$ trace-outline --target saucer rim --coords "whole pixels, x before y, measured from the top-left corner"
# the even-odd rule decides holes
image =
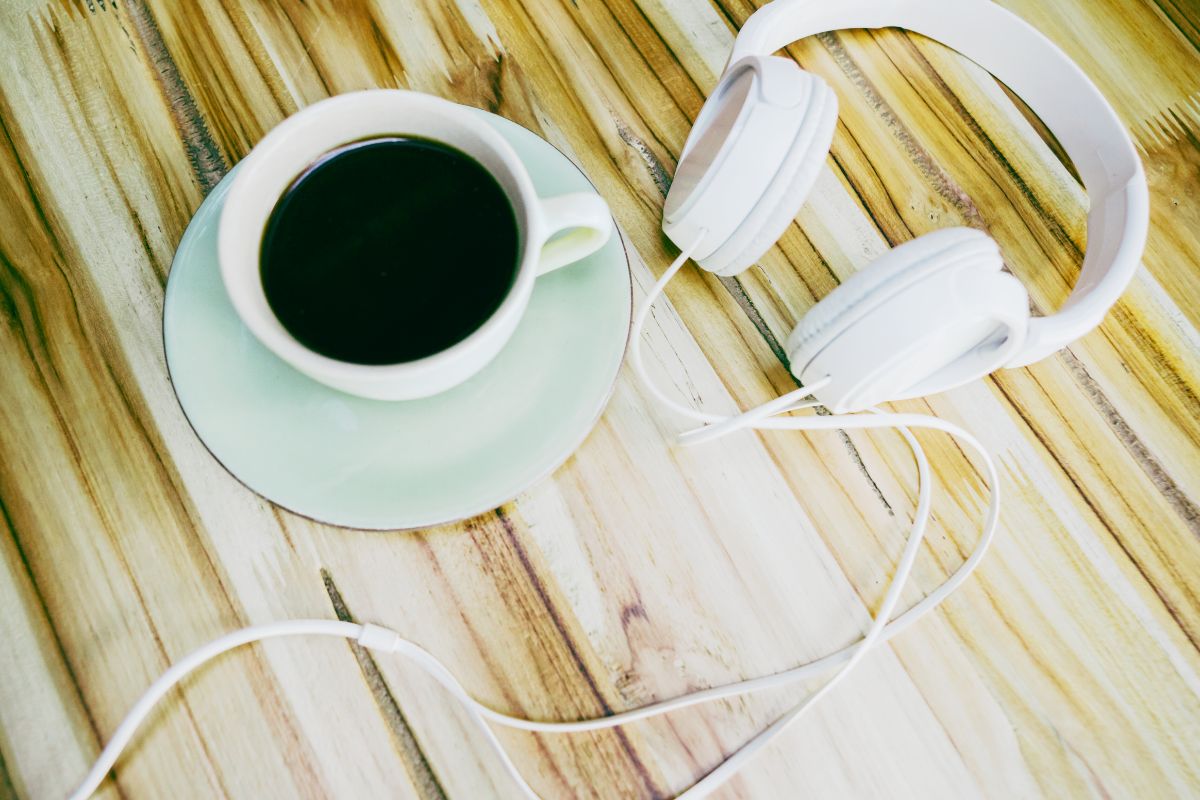
[[[176,385],[166,341],[167,294],[178,254],[205,202],[225,184],[224,192],[228,191],[227,180],[238,164],[234,164],[227,169],[218,182],[205,196],[192,214],[176,247],[164,287],[162,312],[160,318],[160,339],[167,376],[179,410],[195,438],[219,466],[237,482],[275,510],[281,510],[311,522],[345,530],[375,533],[394,532],[411,532],[460,523],[483,515],[490,511],[498,511],[558,471],[579,449],[595,429],[611,401],[629,348],[634,308],[634,283],[628,242],[622,228],[613,216],[613,230],[617,237],[628,278],[629,294],[624,342],[605,391],[599,398],[596,411],[577,438],[565,447],[565,451],[550,462],[546,469],[527,481],[508,497],[454,517],[402,526],[376,526],[350,524],[328,520],[312,514],[299,511],[270,498],[246,482],[217,455],[196,428]],[[534,131],[519,123],[484,109],[466,106],[489,120],[511,125],[535,137],[551,147],[601,196],[597,186],[582,168],[560,148]],[[330,387],[330,391],[341,391]]]

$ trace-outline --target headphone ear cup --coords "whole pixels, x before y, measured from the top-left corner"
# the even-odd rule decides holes
[[[966,258],[970,264],[985,269],[1000,270],[1004,266],[999,249],[991,237],[979,230],[959,227],[943,229],[929,233],[891,249],[852,275],[809,310],[789,335],[786,346],[791,364],[799,369],[831,338],[848,323],[869,312],[877,293],[894,293],[947,266]]]
[[[928,234],[885,253],[819,302],[794,329],[787,342],[791,372],[804,384],[828,378],[816,393],[817,399],[835,413],[861,410],[880,402],[936,393],[978,378],[1001,367],[1024,342],[1029,322],[1028,296],[1018,279],[1004,272],[1000,250],[990,236],[969,228],[952,228]]]
[[[776,239],[800,208],[828,149],[836,119],[836,97],[821,79],[802,70],[793,60],[777,57],[749,56],[730,66],[699,115],[686,144],[664,204],[663,231],[681,249],[688,248],[699,266],[728,275],[747,266]],[[747,250],[747,243],[771,238],[754,253]],[[767,219],[774,234],[763,229]],[[799,190],[790,194],[786,191],[793,185]],[[802,173],[808,180],[794,180]]]
[[[811,82],[810,99],[804,120],[777,174],[738,230],[720,247],[708,257],[696,261],[699,265],[721,276],[736,275],[757,262],[782,236],[806,202],[829,152],[836,127],[838,107],[836,93],[818,76],[803,71],[805,79]]]

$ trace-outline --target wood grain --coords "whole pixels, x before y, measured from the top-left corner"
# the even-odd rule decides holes
[[[376,534],[324,527],[271,506],[226,474],[194,437],[175,401],[163,363],[160,312],[173,249],[205,193],[273,124],[333,92],[403,86],[489,109],[534,129],[577,161],[609,201],[628,243],[641,294],[673,255],[659,229],[661,204],[683,142],[752,3],[684,0],[279,0],[11,0],[0,13],[0,636],[0,797],[60,797],[72,788],[133,700],[171,660],[234,626],[302,615],[373,620],[399,629],[445,659],[472,692],[497,709],[555,719],[607,713],[720,682],[781,669],[845,644],[864,629],[897,560],[914,503],[915,467],[896,434],[751,434],[684,451],[669,444],[679,425],[624,370],[606,413],[582,449],[553,476],[502,508],[464,523],[418,533]],[[1189,0],[1003,0],[1069,52],[1109,97],[1138,142],[1152,191],[1152,228],[1142,271],[1100,329],[1044,362],[897,408],[931,412],[975,431],[999,457],[1006,496],[1000,539],[976,577],[930,618],[870,658],[852,679],[720,794],[724,797],[1180,797],[1200,795],[1200,6]],[[940,44],[888,29],[818,35],[785,51],[836,89],[842,110],[832,150],[806,209],[759,265],[733,280],[684,271],[645,336],[650,363],[682,394],[714,411],[762,401],[794,386],[778,342],[816,301],[885,248],[946,225],[968,224],[991,232],[1041,311],[1067,296],[1086,245],[1086,196],[1046,128],[994,78]],[[425,676],[342,643],[283,640],[229,654],[173,694],[102,788],[103,797],[508,797],[516,794],[465,719]],[[500,734],[533,785],[547,797],[669,797],[688,787],[804,693],[801,687],[600,733],[566,737]],[[932,589],[972,546],[986,497],[977,466],[949,440],[922,435],[937,474],[935,520],[906,601]]]

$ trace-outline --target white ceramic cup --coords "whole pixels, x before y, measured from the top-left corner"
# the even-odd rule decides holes
[[[239,317],[260,342],[287,363],[317,381],[350,394],[381,400],[402,400],[434,395],[466,380],[491,362],[511,336],[528,304],[536,277],[581,259],[603,246],[612,233],[612,220],[606,203],[595,193],[574,193],[545,199],[537,196],[528,172],[510,145],[475,111],[440,98],[403,90],[370,90],[336,96],[304,108],[269,132],[242,161],[228,193],[219,223],[218,254],[224,286]],[[518,226],[518,267],[512,287],[495,312],[469,336],[441,352],[416,360],[386,365],[362,365],[329,358],[302,345],[282,325],[270,308],[261,282],[260,251],[264,230],[275,205],[295,179],[322,155],[345,144],[371,138],[410,135],[444,143],[471,156],[494,176],[512,204]],[[464,235],[470,235],[470,206],[465,206],[462,220]]]

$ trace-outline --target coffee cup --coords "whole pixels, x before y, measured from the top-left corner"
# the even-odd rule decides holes
[[[612,233],[613,222],[607,205],[597,194],[584,192],[544,198],[537,195],[528,171],[511,146],[477,111],[433,96],[402,90],[370,90],[335,96],[304,108],[271,130],[241,162],[231,184],[219,222],[218,255],[221,276],[235,311],[252,334],[271,352],[312,379],[347,393],[377,400],[407,400],[437,394],[465,381],[492,361],[512,335],[526,309],[537,277],[578,261],[603,246]],[[269,303],[260,266],[264,235],[277,204],[301,174],[325,155],[354,142],[389,137],[411,137],[444,145],[472,158],[496,180],[511,206],[516,225],[516,264],[512,282],[493,312],[468,335],[445,349],[413,360],[381,364],[366,364],[330,357],[299,341],[280,320]],[[470,226],[469,199],[464,199],[462,225]]]

